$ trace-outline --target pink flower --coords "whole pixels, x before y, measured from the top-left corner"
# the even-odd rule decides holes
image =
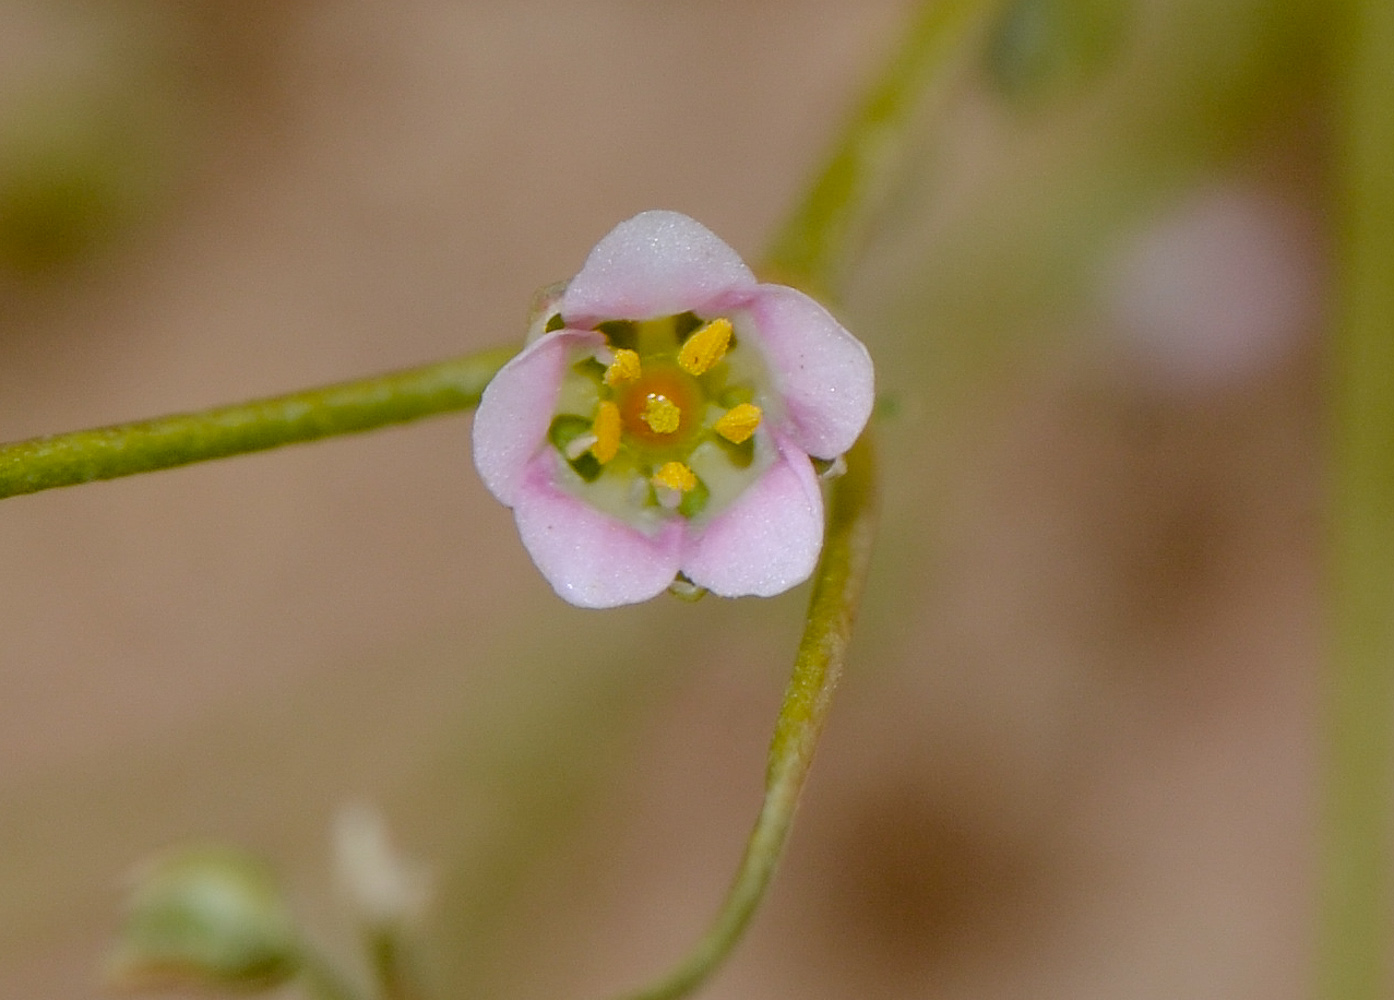
[[[514,511],[524,546],[560,596],[579,607],[610,607],[647,600],[682,578],[722,596],[774,595],[805,581],[816,564],[824,534],[823,501],[812,458],[834,460],[853,444],[870,416],[874,373],[866,348],[813,299],[789,287],[760,283],[733,250],[698,222],[673,211],[649,211],[620,224],[598,243],[573,281],[543,299],[525,349],[501,369],[482,396],[473,430],[475,464],[491,493]]]

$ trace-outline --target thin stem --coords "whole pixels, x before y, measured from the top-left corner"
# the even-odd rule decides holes
[[[314,1000],[377,1000],[377,998],[364,991],[340,970],[334,962],[316,949],[307,947],[302,951],[299,982],[307,995]]]
[[[807,193],[777,233],[766,259],[766,271],[775,278],[826,295],[833,294],[900,176],[915,130],[911,127],[927,96],[951,76],[950,70],[970,47],[964,44],[998,5],[998,0],[928,0],[905,33],[902,44],[841,132],[836,147]]]
[[[407,943],[402,927],[394,923],[369,929],[365,941],[369,963],[379,987],[381,1000],[415,1000],[423,994],[410,968]]]
[[[805,628],[769,752],[764,800],[731,887],[711,927],[673,970],[623,1000],[675,1000],[692,992],[712,975],[738,943],[766,891],[780,859],[841,672],[868,566],[876,513],[874,457],[867,435],[847,455],[848,470],[832,487],[829,523]],[[845,126],[825,166],[777,234],[760,270],[772,277],[832,298],[867,228],[882,208],[898,176],[912,139],[915,114],[930,91],[945,82],[972,33],[997,6],[997,0],[928,0],[864,101]]]
[[[1323,923],[1319,970],[1321,995],[1332,1000],[1384,1000],[1390,995],[1391,883],[1389,862],[1391,794],[1394,784],[1394,498],[1394,246],[1394,93],[1389,70],[1389,53],[1394,51],[1394,7],[1385,0],[1356,0],[1341,64],[1350,68],[1343,96],[1339,178],[1343,220],[1343,310],[1333,349],[1334,425],[1334,488],[1332,518],[1334,662],[1329,687]]]
[[[658,981],[630,995],[625,1000],[669,1000],[686,995],[710,976],[739,940],[767,888],[781,856],[842,669],[869,563],[877,509],[873,452],[866,436],[847,455],[848,470],[832,488],[828,530],[809,608],[807,623],[779,715],[769,755],[764,800],[731,888],[715,921],[682,963]]]
[[[0,498],[140,473],[385,426],[472,407],[490,378],[507,359],[507,351],[490,352],[402,372],[226,407],[0,445]],[[910,134],[913,114],[932,85],[941,81],[968,32],[996,5],[996,0],[934,0],[926,4],[884,73],[846,126],[827,165],[773,242],[766,268],[792,283],[829,295],[897,175]]]
[[[0,446],[0,498],[158,470],[342,434],[354,433],[473,407],[493,374],[509,359],[512,350],[497,349],[417,368],[219,408],[34,439]]]

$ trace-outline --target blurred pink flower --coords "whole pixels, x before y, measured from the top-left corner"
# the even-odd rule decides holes
[[[648,600],[680,578],[723,596],[774,595],[805,581],[816,564],[824,533],[822,495],[811,457],[832,461],[852,446],[868,419],[873,401],[873,370],[867,350],[812,298],[787,286],[760,284],[735,252],[701,224],[677,212],[648,211],[620,224],[597,244],[572,282],[543,297],[526,348],[499,372],[483,395],[474,423],[474,462],[491,493],[514,511],[524,546],[560,596],[579,607],[610,607]]]

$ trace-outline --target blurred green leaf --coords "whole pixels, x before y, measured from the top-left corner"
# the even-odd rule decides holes
[[[990,78],[1004,94],[1024,104],[1039,104],[1059,93],[1069,91],[1090,81],[1115,62],[1135,12],[1134,5],[1124,0],[1013,0],[1002,12],[988,40],[985,63]]]

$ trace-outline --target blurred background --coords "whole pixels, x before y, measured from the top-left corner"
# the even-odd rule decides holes
[[[746,944],[705,995],[715,998],[1297,998],[1310,981],[1321,470],[1320,337],[1326,316],[1328,93],[1320,7],[1310,0],[1011,0],[926,105],[888,209],[857,245],[840,310],[879,362],[885,513],[869,594],[843,689],[780,877]],[[610,613],[581,613],[554,598],[472,471],[464,416],[165,473],[8,500],[0,524],[0,997],[30,1000],[103,996],[101,958],[119,923],[123,879],[141,859],[188,838],[236,841],[270,858],[329,948],[346,937],[330,876],[329,825],[345,802],[376,802],[405,852],[428,863],[436,881],[419,960],[444,997],[605,997],[667,967],[703,928],[721,897],[758,804],[767,740],[800,627],[806,588],[770,601],[667,601]],[[914,11],[908,0],[243,2],[0,0],[0,438],[8,440],[252,398],[518,341],[534,289],[569,275],[612,224],[647,207],[687,211],[755,259]]]

